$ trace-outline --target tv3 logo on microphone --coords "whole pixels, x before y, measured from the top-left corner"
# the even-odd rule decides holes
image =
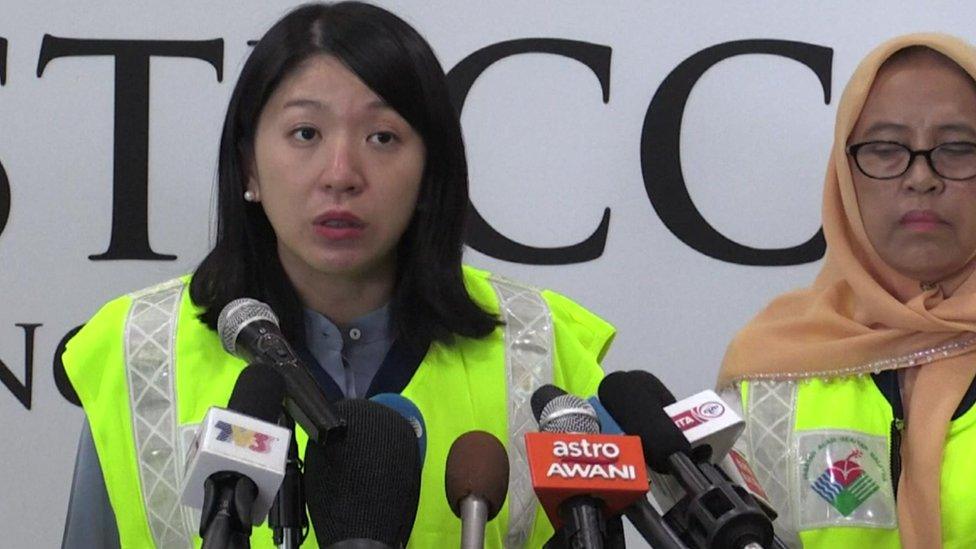
[[[218,420],[214,425],[217,430],[216,437],[217,441],[232,443],[239,447],[245,448],[254,452],[265,454],[270,453],[273,443],[277,438],[260,432],[251,430],[235,425],[228,423],[222,420]]]
[[[722,403],[714,401],[709,401],[679,413],[671,418],[678,427],[683,431],[691,429],[709,421],[721,417],[725,412],[725,407]]]

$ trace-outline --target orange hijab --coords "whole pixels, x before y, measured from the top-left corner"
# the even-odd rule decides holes
[[[894,53],[909,46],[924,45],[949,57],[976,80],[976,49],[957,38],[938,34],[913,34],[889,40],[872,51],[859,65],[846,88],[838,106],[834,141],[824,185],[822,216],[827,249],[824,265],[812,286],[777,297],[733,339],[724,358],[717,385],[724,388],[742,380],[790,380],[837,377],[919,366],[905,411],[908,421],[902,447],[903,466],[898,495],[899,529],[904,547],[937,547],[941,544],[940,477],[943,447],[951,416],[976,373],[976,324],[976,274],[971,275],[947,298],[938,285],[922,288],[919,281],[906,278],[884,263],[870,243],[862,222],[851,174],[852,167],[845,149],[880,66]]]

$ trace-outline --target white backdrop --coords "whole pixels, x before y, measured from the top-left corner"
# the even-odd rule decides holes
[[[833,49],[829,105],[813,71],[796,61],[771,55],[742,55],[722,61],[706,72],[689,96],[680,135],[682,166],[689,194],[704,218],[729,239],[756,248],[794,247],[810,238],[819,226],[820,195],[836,102],[857,61],[874,45],[896,33],[935,29],[972,39],[976,5],[932,2],[673,2],[638,0],[617,1],[380,1],[416,26],[428,38],[447,70],[478,49],[503,41],[528,38],[561,38],[611,47],[609,102],[602,102],[600,83],[586,66],[565,57],[536,53],[509,57],[489,67],[471,88],[462,116],[471,167],[472,201],[492,226],[512,240],[538,247],[566,246],[583,240],[597,228],[605,207],[612,211],[605,248],[600,258],[580,264],[540,266],[503,261],[471,250],[467,262],[567,294],[615,324],[620,332],[605,364],[608,370],[644,368],[660,376],[680,398],[713,383],[725,346],[735,331],[775,294],[811,281],[820,262],[784,267],[746,266],[713,259],[681,242],[661,221],[648,198],[641,169],[641,132],[646,111],[663,79],[684,60],[705,48],[732,41],[752,39],[790,40]],[[6,225],[0,207],[0,360],[11,375],[0,388],[0,529],[0,547],[58,547],[82,412],[58,393],[52,371],[57,343],[111,297],[193,270],[210,243],[217,138],[226,102],[249,47],[294,1],[134,1],[0,0],[1,72],[7,76],[0,90],[0,161],[8,178],[11,197]],[[106,55],[51,59],[37,76],[44,35],[66,38],[150,40],[223,40],[222,82],[209,62],[189,58],[157,57],[151,59],[147,222],[152,250],[178,256],[175,261],[89,260],[107,249],[111,230],[113,190],[114,58]],[[24,401],[29,369],[32,373],[29,410]],[[28,356],[28,330],[17,324],[36,324]]]

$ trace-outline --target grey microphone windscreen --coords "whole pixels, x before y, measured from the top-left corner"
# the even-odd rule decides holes
[[[230,302],[222,309],[217,321],[217,330],[222,342],[223,348],[229,353],[236,356],[236,340],[242,329],[250,323],[259,320],[266,320],[277,326],[279,325],[278,319],[271,307],[260,301],[250,298],[240,298]]]
[[[588,402],[574,395],[566,394],[553,398],[543,409],[539,418],[540,431],[547,432],[578,433],[595,434],[600,433],[600,426],[596,412]]]

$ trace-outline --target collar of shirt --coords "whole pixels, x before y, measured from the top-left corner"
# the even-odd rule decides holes
[[[352,347],[377,341],[389,339],[390,329],[389,303],[354,320],[340,331],[340,328],[325,316],[311,309],[305,308],[304,314],[306,337],[309,347],[317,347],[335,351],[347,350]]]
[[[356,319],[341,329],[323,315],[310,309],[304,309],[306,340],[306,347],[319,363],[322,368],[335,382],[347,398],[353,398],[365,395],[373,378],[382,365],[384,358],[392,343],[389,308],[387,304]]]

